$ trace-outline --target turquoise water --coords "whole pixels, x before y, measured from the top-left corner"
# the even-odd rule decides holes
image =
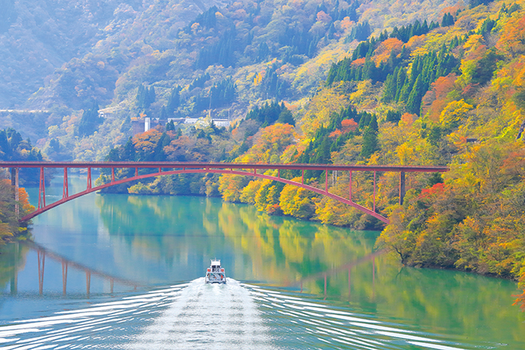
[[[374,245],[378,232],[355,231],[258,213],[253,207],[202,197],[156,197],[90,194],[51,210],[34,219],[31,244],[22,242],[5,246],[0,255],[0,349],[66,348],[181,349],[237,348],[241,349],[336,348],[363,349],[525,349],[525,315],[512,305],[517,285],[512,282],[451,271],[406,268],[399,265],[395,257],[375,254]],[[220,258],[229,278],[227,285],[205,285],[202,278],[211,258]],[[47,201],[58,200],[62,190],[59,182],[47,190]],[[74,178],[72,192],[81,190],[84,184],[82,178]],[[31,200],[35,199],[35,189],[30,189]]]

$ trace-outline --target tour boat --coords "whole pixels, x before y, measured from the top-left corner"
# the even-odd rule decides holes
[[[212,259],[211,262],[210,266],[207,270],[205,280],[206,283],[226,283],[226,279],[224,267],[223,269],[220,264],[220,260],[218,260]]]

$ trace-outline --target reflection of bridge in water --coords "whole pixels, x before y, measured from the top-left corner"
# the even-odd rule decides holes
[[[350,297],[351,285],[351,269],[364,263],[372,261],[372,280],[373,294],[375,294],[375,259],[386,252],[383,250],[379,250],[365,256],[338,267],[329,269],[325,271],[304,277],[298,281],[286,284],[286,287],[300,287],[300,291],[303,292],[303,284],[310,282],[314,282],[323,279],[324,281],[324,296],[326,299],[327,293],[327,285],[328,287],[327,278],[337,274],[344,271],[348,271],[348,281],[349,295]]]
[[[39,295],[43,295],[43,289],[45,265],[46,257],[52,259],[61,263],[62,271],[62,291],[64,295],[66,295],[67,287],[68,269],[70,267],[74,269],[84,271],[86,278],[86,293],[89,297],[91,286],[91,277],[96,276],[109,281],[110,285],[110,293],[113,293],[114,285],[116,283],[127,286],[132,287],[134,290],[142,284],[137,282],[113,276],[78,263],[53,252],[33,242],[23,242],[22,244],[37,252],[38,268]],[[16,294],[17,290],[17,274],[16,270],[11,287],[11,293]]]

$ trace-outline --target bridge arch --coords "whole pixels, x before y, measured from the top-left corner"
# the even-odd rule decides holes
[[[251,172],[241,170],[225,169],[214,169],[208,168],[204,169],[194,168],[186,168],[186,169],[166,171],[161,171],[154,173],[139,175],[109,182],[95,187],[90,186],[91,181],[90,172],[88,176],[88,188],[84,191],[70,195],[66,195],[61,199],[57,201],[39,208],[35,211],[26,215],[19,220],[22,222],[27,221],[49,210],[79,197],[110,187],[134,181],[153,177],[169,175],[208,173],[238,175],[255,177],[279,182],[299,187],[333,199],[356,208],[360,211],[370,215],[387,224],[390,223],[388,219],[380,214],[343,197],[334,194],[329,192],[327,187],[323,190],[315,187],[283,178],[279,176],[273,176],[260,174],[255,170]]]

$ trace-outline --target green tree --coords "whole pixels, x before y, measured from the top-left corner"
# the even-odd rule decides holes
[[[362,148],[361,155],[364,159],[368,159],[371,155],[379,149],[378,144],[377,136],[378,132],[378,125],[376,116],[374,115],[369,125],[367,126],[363,135],[363,143]]]
[[[97,103],[93,103],[92,107],[84,110],[82,117],[79,123],[78,128],[77,134],[82,137],[83,136],[88,136],[94,133],[98,126],[103,123],[104,119],[100,117],[98,112],[99,108]]]

